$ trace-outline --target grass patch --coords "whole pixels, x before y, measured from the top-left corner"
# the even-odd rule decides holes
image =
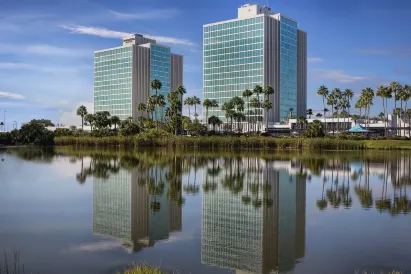
[[[367,149],[389,150],[411,150],[411,141],[407,140],[365,140],[359,142],[363,142]]]
[[[144,265],[137,265],[133,264],[133,265],[126,269],[121,272],[117,272],[114,274],[161,274],[165,273],[160,270],[160,268],[155,268],[150,266]]]

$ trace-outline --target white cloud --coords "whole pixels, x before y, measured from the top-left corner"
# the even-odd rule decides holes
[[[68,30],[72,33],[79,34],[84,34],[97,36],[107,38],[124,38],[122,37],[132,34],[130,33],[122,32],[105,29],[106,28],[91,27],[76,25],[61,25],[62,28]]]
[[[11,99],[22,100],[26,98],[24,96],[20,94],[7,92],[1,91],[0,92],[0,99],[5,99],[3,98],[9,99]]]
[[[65,67],[61,67],[49,66],[34,64],[29,63],[7,62],[0,62],[0,70],[33,70],[37,72],[52,73],[78,73],[83,69],[92,69],[92,67],[91,66],[87,66]]]
[[[156,10],[148,10],[144,12],[126,13],[115,11],[111,11],[111,12],[116,18],[121,19],[134,19],[138,20],[155,19],[166,19],[173,18],[179,15],[180,14],[179,10],[175,9],[160,9]]]
[[[314,75],[313,76],[318,79],[324,80],[328,80],[340,83],[351,83],[364,80],[370,79],[370,77],[351,75],[349,74],[344,71],[340,70],[330,70],[320,69],[316,69],[312,71]]]
[[[5,53],[22,54],[22,53],[34,55],[60,56],[92,56],[93,51],[91,50],[71,48],[60,47],[46,44],[14,44],[0,43],[0,53]]]
[[[75,104],[75,108],[69,111],[64,111],[60,112],[60,124],[62,124],[66,126],[77,125],[75,126],[80,126],[81,124],[81,119],[76,113],[78,106],[82,105],[86,106],[88,113],[93,113],[94,111],[94,107],[93,102],[81,102],[77,104]]]
[[[107,38],[122,38],[126,36],[133,34],[132,33],[110,30],[105,28],[95,27],[76,25],[61,25],[60,27],[64,29],[68,30],[72,33],[77,34],[83,34],[97,36]],[[148,34],[141,34],[147,37],[153,39],[160,43],[172,44],[189,46],[193,46],[197,45],[188,40],[171,37],[163,36],[156,36]]]
[[[308,60],[307,61],[311,63],[316,63],[323,62],[324,60],[323,58],[317,57],[310,57],[306,59]]]

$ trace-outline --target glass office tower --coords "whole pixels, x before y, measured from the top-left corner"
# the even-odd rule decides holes
[[[125,119],[129,116],[132,116],[132,106],[131,102],[132,96],[132,47],[126,47],[122,48],[117,48],[95,53],[94,64],[94,108],[95,112],[102,111],[109,111],[113,115],[119,116],[120,118]]]
[[[123,38],[123,46],[114,48],[97,51],[94,54],[94,106],[95,112],[102,111],[107,111],[123,120],[131,117],[135,120],[143,114],[137,110],[137,105],[141,103],[146,104],[150,95],[154,95],[155,91],[151,90],[150,82],[155,79],[162,81],[162,87],[157,94],[162,94],[166,99],[166,95],[172,90],[183,84],[183,56],[171,53],[170,48],[165,46],[158,45],[155,40],[150,39],[138,34]],[[158,108],[154,116],[154,120],[160,120],[163,112]],[[166,100],[166,108],[169,105]]]
[[[243,98],[246,103],[244,113],[246,117],[245,123],[250,122],[251,128],[256,125],[256,121],[260,121],[259,130],[276,122],[286,121],[290,116],[305,115],[306,111],[306,33],[298,29],[296,21],[281,14],[274,14],[270,8],[251,4],[238,8],[238,19],[231,20],[205,25],[203,29],[204,43],[203,77],[204,90],[203,88],[204,99],[215,99],[219,104],[218,108],[209,109],[209,117],[213,115],[218,116],[221,120],[226,121],[225,112],[221,110],[221,106],[235,96]],[[257,98],[261,102],[265,99],[263,93],[259,96],[253,95],[248,99],[243,97],[243,92],[247,89],[253,90],[256,85],[264,87],[271,85],[276,92],[268,98],[273,103],[273,108],[267,111],[260,108],[249,107],[248,101]]]

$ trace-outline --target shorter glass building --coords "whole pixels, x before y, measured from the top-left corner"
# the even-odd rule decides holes
[[[113,116],[118,116],[122,121],[131,117],[135,120],[143,114],[136,109],[140,103],[147,104],[148,97],[157,93],[149,87],[152,80],[157,79],[162,82],[162,88],[157,92],[166,98],[168,93],[183,84],[183,56],[171,53],[170,48],[165,46],[158,45],[155,40],[150,39],[138,34],[123,38],[123,46],[114,48],[97,51],[94,54],[94,112],[107,111]],[[168,105],[167,100],[164,109],[158,108],[157,109],[153,119],[160,120],[164,110]]]

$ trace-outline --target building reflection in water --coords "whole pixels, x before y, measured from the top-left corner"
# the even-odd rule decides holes
[[[127,170],[122,169],[106,178],[93,177],[93,234],[119,239],[123,241],[123,246],[131,251],[137,252],[146,247],[152,247],[157,241],[167,240],[172,232],[181,231],[182,227],[182,207],[174,200],[168,199],[164,193],[167,193],[170,184],[166,182],[166,174],[167,170],[154,167],[149,169],[143,173],[139,173],[137,168]]]
[[[204,192],[202,204],[202,263],[223,268],[235,269],[239,273],[269,273],[277,271],[286,272],[292,270],[299,259],[303,258],[305,254],[305,216],[306,176],[292,175],[280,165],[276,166],[276,162],[265,161],[256,158],[244,159],[217,159],[204,170],[202,183],[219,182],[212,192]]]

